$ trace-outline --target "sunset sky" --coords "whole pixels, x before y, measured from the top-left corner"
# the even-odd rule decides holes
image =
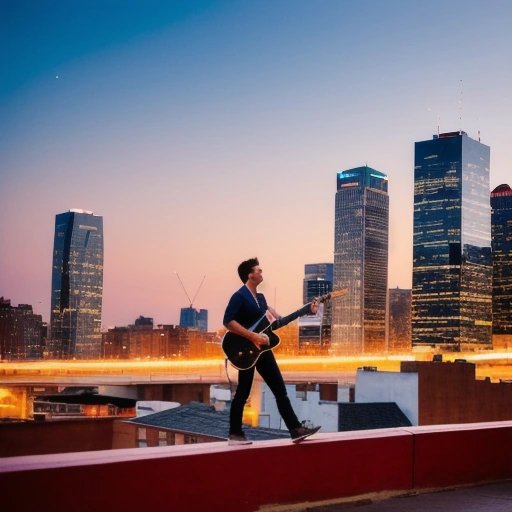
[[[91,210],[104,217],[105,244],[103,328],[132,323],[138,315],[154,317],[156,323],[178,323],[180,307],[189,305],[174,272],[178,272],[192,296],[205,273],[207,278],[193,306],[210,310],[209,330],[219,328],[227,299],[240,284],[235,270],[239,261],[258,255],[266,278],[261,289],[280,312],[287,313],[301,305],[304,263],[333,261],[336,172],[366,164],[389,176],[390,213],[389,287],[411,287],[414,142],[431,138],[439,123],[441,132],[462,129],[491,147],[491,187],[512,182],[512,1],[437,0],[421,2],[401,0],[278,0],[260,1],[0,0],[0,294],[15,303],[29,303],[49,320],[54,216],[73,207]]]

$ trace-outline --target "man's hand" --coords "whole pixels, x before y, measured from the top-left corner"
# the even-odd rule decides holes
[[[311,312],[311,315],[316,315],[316,312],[317,314],[319,308],[319,304],[317,300],[318,299],[314,299],[312,303],[311,304],[310,308]]]
[[[251,340],[256,347],[259,348],[269,345],[270,341],[269,340],[269,336],[264,333],[252,333],[255,335],[251,337]]]

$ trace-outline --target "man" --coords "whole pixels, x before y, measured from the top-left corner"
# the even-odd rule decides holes
[[[230,418],[229,444],[233,445],[242,444],[252,444],[246,438],[242,430],[243,409],[249,396],[254,376],[255,368],[260,374],[275,396],[278,409],[294,442],[299,441],[317,432],[321,427],[309,428],[302,426],[291,405],[281,373],[271,349],[261,353],[255,365],[248,369],[239,370],[237,389],[231,405]],[[233,333],[246,338],[250,341],[259,349],[270,343],[267,334],[249,331],[249,327],[255,324],[268,310],[275,318],[280,319],[279,315],[267,305],[264,295],[257,292],[257,287],[263,280],[262,270],[256,257],[241,263],[238,268],[238,274],[244,285],[234,293],[229,302],[226,309],[223,322],[226,328]],[[316,314],[318,306],[315,301],[306,305],[295,313],[295,317],[307,314]]]

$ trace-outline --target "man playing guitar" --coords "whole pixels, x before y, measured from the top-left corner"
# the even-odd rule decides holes
[[[282,318],[273,309],[269,307],[263,294],[257,292],[257,287],[263,280],[262,270],[256,257],[241,263],[238,268],[238,274],[244,285],[232,295],[226,309],[223,322],[226,328],[232,333],[247,339],[255,346],[256,351],[261,352],[254,365],[246,369],[239,369],[238,376],[238,385],[230,408],[230,421],[229,444],[234,445],[251,443],[245,436],[242,429],[243,410],[251,390],[255,369],[259,373],[271,390],[275,397],[278,409],[294,442],[300,441],[318,431],[321,427],[310,428],[303,426],[296,416],[286,392],[286,387],[272,350],[260,351],[269,344],[269,336],[264,333],[259,333],[249,329],[264,315],[275,320]],[[314,301],[296,312],[293,316],[297,317],[308,314],[316,314],[319,305]]]

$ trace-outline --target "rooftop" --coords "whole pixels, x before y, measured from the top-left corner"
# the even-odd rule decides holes
[[[195,402],[159,412],[128,420],[126,422],[196,435],[201,435],[223,439],[227,439],[229,428],[229,411],[218,411],[212,406],[206,404]],[[255,441],[282,439],[289,439],[288,431],[260,427],[256,428],[248,427],[244,427],[245,434],[248,439]]]
[[[345,170],[338,173],[339,178],[343,178],[356,176],[367,176],[371,175],[375,177],[380,178],[387,180],[387,175],[384,173],[368,166],[367,165]]]
[[[507,184],[502,184],[498,186],[491,192],[491,197],[506,196],[512,196],[512,191],[511,187]]]
[[[339,431],[343,431],[366,430],[388,428],[412,426],[412,424],[395,402],[352,403],[339,403]]]

